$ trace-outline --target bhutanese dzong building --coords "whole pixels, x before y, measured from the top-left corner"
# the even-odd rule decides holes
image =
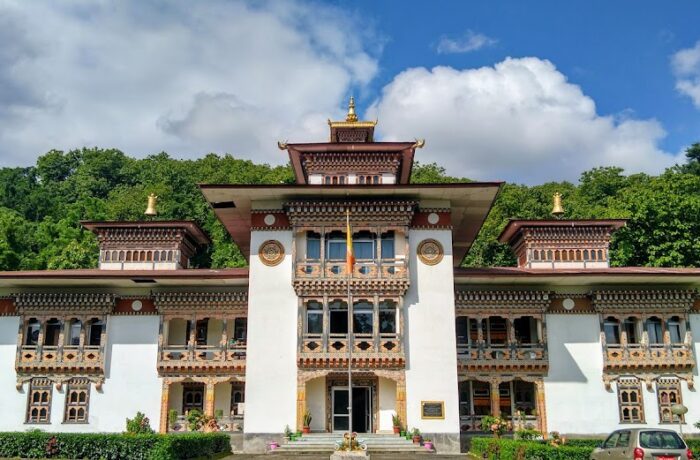
[[[409,180],[415,151],[423,142],[374,142],[374,123],[358,121],[351,107],[346,121],[330,122],[329,142],[284,145],[296,175],[296,185],[201,185],[202,193],[250,263],[248,269],[189,269],[190,258],[210,240],[195,223],[185,221],[83,222],[97,236],[100,248],[98,269],[0,273],[0,430],[123,431],[125,418],[143,410],[161,431],[184,429],[184,423],[168,423],[169,411],[176,411],[180,420],[192,408],[218,417],[223,430],[243,431],[247,450],[255,450],[282,433],[286,425],[299,428],[306,408],[313,414],[312,431],[348,431],[347,353],[352,346],[354,431],[391,433],[393,412],[434,440],[440,452],[458,451],[460,434],[478,429],[481,416],[495,414],[522,419],[542,430],[573,434],[600,434],[627,425],[657,426],[672,423],[671,406],[681,402],[691,409],[685,417],[687,432],[700,417],[700,398],[694,388],[697,340],[690,331],[700,329],[700,269],[608,267],[610,235],[626,223],[622,220],[511,220],[499,238],[517,254],[518,267],[460,268],[500,188],[501,183],[411,184]],[[345,265],[347,210],[351,217],[356,263],[349,277]]]

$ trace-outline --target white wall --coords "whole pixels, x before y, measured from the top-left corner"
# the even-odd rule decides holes
[[[312,431],[325,431],[326,409],[326,377],[320,377],[307,382],[306,387],[306,399],[307,409],[311,412],[312,418],[311,427]],[[290,425],[290,426],[294,431],[294,426]]]
[[[16,375],[14,368],[19,317],[0,317],[0,367],[5,370],[0,373],[0,403],[4,416],[0,418],[0,430],[19,431],[36,428],[48,431],[103,432],[119,432],[125,430],[125,418],[134,416],[137,411],[142,411],[151,419],[151,427],[158,428],[160,412],[161,382],[157,375],[156,366],[158,331],[158,318],[154,316],[108,317],[107,327],[106,366],[106,379],[101,391],[97,391],[92,384],[90,391],[88,424],[63,424],[66,385],[60,392],[53,386],[50,425],[24,425],[29,384],[25,384],[21,392],[15,389]]]
[[[603,353],[600,341],[599,315],[546,315],[550,369],[548,376],[545,380],[545,390],[548,430],[572,434],[597,434],[602,435],[626,426],[633,427],[640,425],[624,424],[619,423],[617,386],[614,382],[610,391],[606,390],[603,381]],[[651,392],[647,388],[644,381],[641,386],[644,403],[645,427],[658,426],[675,429],[678,425],[659,425],[658,403],[655,383]],[[685,382],[681,381],[683,403],[689,408],[683,432],[698,432],[692,424],[700,418],[700,398],[695,390],[689,391]],[[700,315],[691,315],[691,329],[700,330]]]
[[[94,431],[124,431],[126,417],[132,418],[139,411],[144,412],[151,422],[151,427],[157,430],[159,425],[162,384],[156,370],[159,322],[159,316],[110,316],[107,325],[107,344],[106,379],[101,394],[91,389],[90,424],[95,427]]]
[[[15,361],[17,346],[17,337],[19,325],[19,317],[0,317],[0,370],[0,405],[3,415],[0,419],[0,431],[23,431],[32,426],[24,426],[27,398],[28,384],[21,393],[15,389],[16,382]]]
[[[455,326],[455,311],[451,232],[447,230],[411,230],[409,234],[410,252],[409,256],[410,286],[404,300],[404,305],[407,310],[406,339],[407,362],[406,373],[407,423],[412,428],[416,427],[426,433],[459,433],[458,389]],[[416,248],[426,237],[438,240],[444,248],[445,256],[439,264],[430,266],[418,261],[416,254]],[[421,401],[445,401],[445,420],[421,420]]]
[[[380,377],[378,380],[378,393],[379,415],[379,431],[386,431],[393,432],[393,416],[396,412],[396,383],[392,380]],[[405,424],[405,420],[401,422]]]
[[[248,335],[246,381],[246,405],[244,428],[246,433],[282,433],[286,424],[293,428],[296,424],[297,338],[297,297],[292,287],[292,231],[253,231],[251,235],[251,256],[249,274]],[[262,263],[257,255],[260,244],[269,239],[276,239],[284,246],[285,258],[279,265],[270,268]]]

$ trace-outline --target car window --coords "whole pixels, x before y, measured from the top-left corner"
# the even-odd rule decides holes
[[[669,431],[643,431],[639,433],[639,443],[641,448],[658,449],[682,449],[686,447],[683,441],[677,433]]]
[[[616,444],[616,447],[621,448],[625,447],[629,447],[630,436],[631,432],[629,431],[621,431],[618,440]]]
[[[603,445],[603,448],[607,449],[611,448],[614,448],[618,439],[620,435],[620,433],[618,432],[614,432],[607,438]]]

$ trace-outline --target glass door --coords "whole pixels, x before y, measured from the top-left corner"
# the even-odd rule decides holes
[[[348,409],[349,403],[349,393],[347,387],[332,387],[332,431],[337,432],[347,432],[349,429],[349,413]]]

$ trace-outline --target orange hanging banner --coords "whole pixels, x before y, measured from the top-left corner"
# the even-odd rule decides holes
[[[349,214],[349,210],[347,210],[346,213],[347,226],[346,231],[346,264],[347,272],[349,276],[352,274],[355,262],[354,251],[353,253],[352,233],[350,225]]]

